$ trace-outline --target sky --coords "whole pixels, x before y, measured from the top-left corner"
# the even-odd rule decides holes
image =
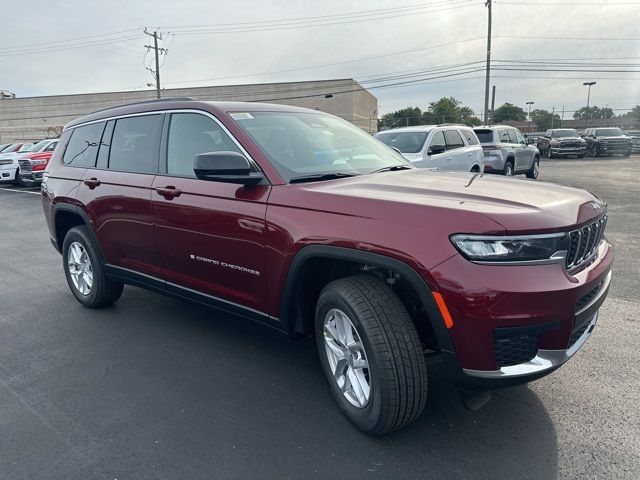
[[[161,69],[161,83],[164,88],[176,87],[347,78],[357,78],[378,98],[380,115],[408,106],[428,107],[429,102],[451,95],[480,114],[484,101],[487,13],[484,0],[325,0],[321,2],[281,0],[209,0],[151,1],[31,0],[23,1],[9,0],[0,30],[0,89],[14,92],[18,97],[143,89],[154,79],[145,68],[154,58],[144,47],[154,40],[142,33],[145,27],[164,33],[160,45],[169,49]],[[587,89],[582,82],[597,81],[591,92],[591,105],[608,106],[620,113],[640,103],[640,0],[494,0],[493,7],[492,85],[496,85],[496,107],[506,101],[526,108],[526,102],[534,101],[533,108],[555,109],[559,114],[564,106],[566,119],[586,103]],[[621,72],[582,72],[588,70],[625,70]],[[532,71],[542,69],[560,69],[572,71]],[[534,70],[496,70],[500,67]],[[544,63],[553,59],[562,66]]]

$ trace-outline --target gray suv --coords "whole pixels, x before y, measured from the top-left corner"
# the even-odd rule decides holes
[[[536,179],[539,174],[539,165],[540,153],[536,147],[528,143],[524,136],[518,129],[507,126],[481,126],[473,129],[481,143],[484,154],[484,172],[501,174],[507,176],[519,174],[524,174],[529,178]]]

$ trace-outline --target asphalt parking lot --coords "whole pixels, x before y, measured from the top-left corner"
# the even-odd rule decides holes
[[[618,250],[613,283],[593,336],[576,356],[559,371],[530,385],[494,392],[492,401],[476,413],[463,409],[455,390],[434,367],[430,373],[430,395],[426,410],[416,424],[383,438],[370,438],[354,430],[333,404],[311,340],[292,342],[266,328],[130,286],[114,307],[96,311],[85,309],[74,299],[66,284],[59,256],[50,245],[37,191],[0,187],[0,479],[323,479],[526,478],[535,479],[570,478],[640,478],[640,352],[638,336],[640,325],[640,156],[624,159],[547,160],[541,166],[541,180],[586,188],[610,202],[607,234]]]

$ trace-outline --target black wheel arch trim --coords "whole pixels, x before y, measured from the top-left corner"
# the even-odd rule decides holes
[[[99,252],[100,258],[104,263],[104,256],[101,249],[101,246],[96,236],[93,228],[93,224],[90,219],[90,218],[84,209],[77,205],[66,203],[58,203],[53,205],[52,210],[52,219],[54,230],[56,233],[56,238],[52,239],[57,250],[61,253],[62,251],[62,245],[64,241],[64,238],[57,238],[57,221],[58,215],[62,212],[68,212],[79,216],[83,221],[93,239],[95,244],[99,247]]]
[[[290,265],[284,285],[280,311],[280,319],[283,325],[291,331],[293,325],[291,321],[294,303],[297,293],[298,283],[303,267],[308,260],[315,258],[326,258],[350,261],[392,270],[403,276],[417,293],[425,308],[441,349],[454,353],[452,341],[436,303],[426,282],[411,266],[401,260],[371,252],[342,247],[322,245],[308,245],[297,252]]]

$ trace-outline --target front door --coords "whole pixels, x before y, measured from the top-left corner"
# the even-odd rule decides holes
[[[220,151],[233,151],[247,155],[216,119],[205,113],[179,112],[171,114],[165,131],[161,158],[161,174],[156,177],[153,184],[152,201],[155,218],[157,243],[165,270],[168,289],[184,294],[185,288],[213,297],[212,301],[229,302],[263,312],[266,304],[265,281],[265,223],[267,199],[270,191],[270,185],[245,186],[197,179],[193,171],[195,155],[202,153]]]

